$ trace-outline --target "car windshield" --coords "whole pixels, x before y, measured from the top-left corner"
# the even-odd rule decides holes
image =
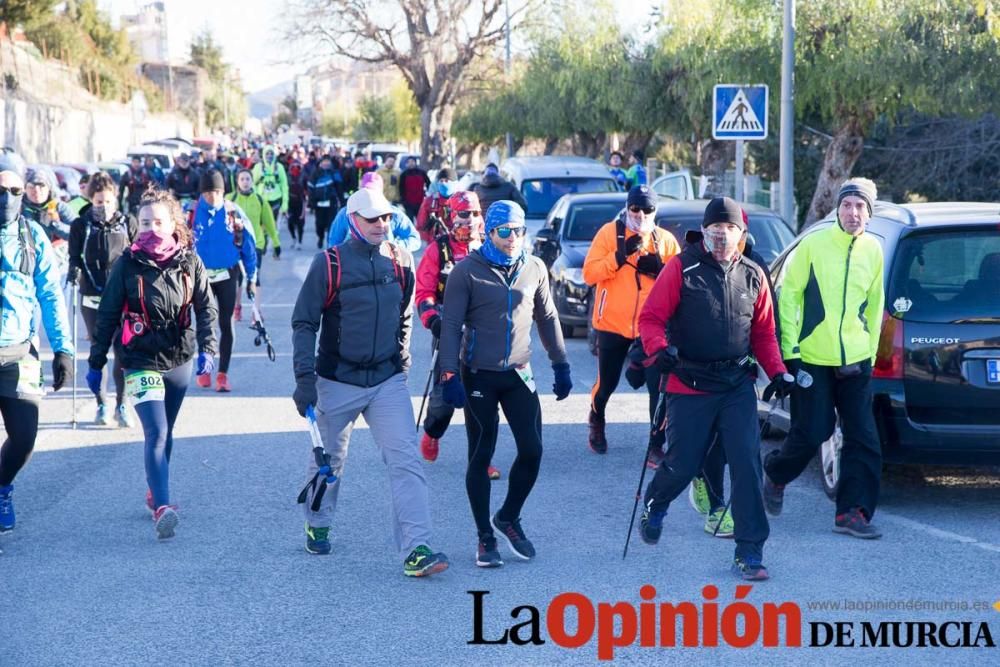
[[[622,202],[599,202],[595,203],[579,203],[571,206],[565,225],[565,231],[564,238],[569,241],[591,241],[602,226],[615,218],[622,208]]]
[[[749,213],[749,231],[753,238],[753,250],[759,254],[765,262],[769,266],[794,239],[794,235],[785,223],[777,216],[757,213]],[[657,225],[671,232],[678,242],[683,246],[686,232],[693,230],[701,231],[702,216],[667,216],[657,217]]]
[[[521,190],[527,204],[527,216],[538,217],[547,215],[559,198],[566,194],[612,192],[619,191],[616,182],[611,178],[565,177],[527,180],[521,183]]]
[[[898,245],[886,299],[886,308],[897,317],[909,320],[938,323],[967,321],[1000,322],[1000,230],[992,227],[957,231],[952,229],[911,234],[903,238]]]

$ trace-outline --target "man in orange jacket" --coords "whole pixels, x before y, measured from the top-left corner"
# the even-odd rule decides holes
[[[626,210],[615,220],[604,225],[596,234],[583,265],[583,279],[594,288],[593,326],[597,332],[598,360],[598,377],[591,391],[591,408],[589,416],[589,446],[595,453],[604,454],[608,451],[605,430],[605,406],[617,386],[630,348],[638,337],[638,317],[658,274],[666,262],[680,252],[679,244],[669,232],[656,227],[656,196],[646,185],[638,185],[629,190]],[[632,384],[638,389],[644,379],[649,395],[649,412],[652,419],[658,397],[659,374],[654,367],[646,367],[638,381]],[[654,467],[662,458],[663,430],[650,435],[648,455],[649,463]]]

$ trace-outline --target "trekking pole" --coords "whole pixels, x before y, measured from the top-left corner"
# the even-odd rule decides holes
[[[303,504],[307,501],[310,489],[314,492],[311,507],[313,512],[319,511],[322,499],[328,486],[336,482],[337,478],[332,472],[330,461],[330,456],[325,449],[316,419],[314,407],[311,405],[306,408],[306,415],[312,446],[313,453],[318,469],[314,476],[301,491],[298,497],[298,503]]]
[[[72,306],[71,310],[73,319],[72,325],[73,349],[72,395],[71,404],[72,415],[71,420],[71,428],[75,430],[77,427],[77,407],[76,403],[77,395],[77,362],[78,328],[78,311],[79,289],[78,284],[74,283],[71,290]]]
[[[256,302],[256,298],[250,298],[252,314],[252,322],[250,327],[256,334],[254,341],[254,345],[258,347],[264,344],[266,347],[266,353],[270,361],[274,362],[276,359],[276,353],[271,340],[266,330],[262,316]]]
[[[430,364],[430,368],[421,403],[416,419],[415,430],[419,431],[422,416],[429,394],[438,357],[439,347],[439,340],[435,338],[432,356]]]
[[[644,452],[639,482],[635,496],[634,503],[622,556],[623,560],[626,558],[638,505],[641,496],[645,474],[647,469],[647,457]],[[651,433],[657,432],[661,427],[663,420],[663,411],[665,407],[666,395],[666,391],[660,391],[653,419],[651,425]]]

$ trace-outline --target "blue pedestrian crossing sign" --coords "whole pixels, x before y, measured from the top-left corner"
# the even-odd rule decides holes
[[[768,85],[747,85],[719,84],[714,87],[713,104],[713,138],[724,140],[760,140],[768,138]]]

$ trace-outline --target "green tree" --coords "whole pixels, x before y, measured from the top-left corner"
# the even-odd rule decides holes
[[[190,46],[189,63],[202,68],[207,74],[210,84],[205,97],[205,112],[206,124],[210,127],[222,127],[228,121],[229,126],[241,126],[246,117],[247,109],[246,96],[239,79],[231,66],[225,62],[222,48],[215,40],[209,28],[205,28],[193,38]]]
[[[391,100],[383,96],[365,96],[360,102],[358,106],[359,119],[354,128],[354,139],[365,139],[375,141],[392,141],[396,139],[397,135],[396,121]]]
[[[57,0],[3,0],[0,4],[0,23],[5,23],[10,27],[32,23],[43,19],[52,12],[53,8],[58,4]]]

